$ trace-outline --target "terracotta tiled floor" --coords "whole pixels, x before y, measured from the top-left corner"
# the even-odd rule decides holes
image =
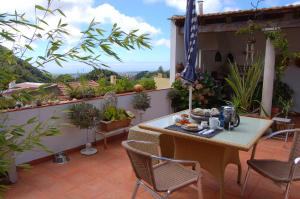
[[[6,199],[124,199],[130,198],[135,181],[135,177],[133,173],[128,159],[125,152],[119,143],[122,141],[115,141],[109,144],[109,148],[105,151],[101,150],[95,155],[90,157],[82,156],[79,152],[75,152],[70,155],[71,160],[68,164],[62,165],[55,164],[49,161],[36,165],[29,171],[21,171],[18,183],[12,186],[5,196]],[[283,198],[283,191],[270,181],[259,176],[258,174],[252,173],[244,198],[251,199],[279,199]],[[284,159],[289,149],[290,145],[280,140],[270,140],[262,143],[257,150],[257,157],[262,158],[273,158]],[[225,179],[226,183],[226,190],[225,199],[239,199],[241,187],[236,183],[237,170],[235,166],[228,165]],[[203,185],[204,199],[218,199],[218,185],[209,174],[203,171]],[[197,199],[197,192],[193,188],[189,187],[175,193],[169,198],[176,199],[182,198]],[[300,199],[300,183],[294,183],[291,192],[291,199]],[[246,170],[246,160],[250,158],[250,153],[241,152],[240,155],[243,167],[243,178]],[[152,198],[150,194],[141,189],[138,194],[138,198],[145,199]]]

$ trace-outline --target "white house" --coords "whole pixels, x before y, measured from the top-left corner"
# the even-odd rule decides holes
[[[224,63],[228,60],[228,56],[233,57],[235,62],[239,65],[244,65],[246,58],[246,47],[249,40],[248,35],[236,35],[236,31],[243,27],[247,26],[248,21],[254,18],[255,14],[257,15],[255,22],[260,24],[267,29],[270,28],[278,27],[283,31],[287,38],[289,43],[289,50],[292,52],[300,52],[300,5],[290,5],[292,6],[277,7],[254,10],[244,10],[227,12],[204,14],[200,12],[198,17],[200,26],[199,39],[199,53],[197,67],[201,67],[201,69],[210,72],[224,70]],[[254,52],[256,57],[259,56],[265,60],[263,102],[263,106],[270,112],[271,108],[273,87],[274,69],[275,58],[279,53],[274,50],[272,43],[267,41],[264,34],[261,32],[255,34]],[[170,78],[172,83],[175,79],[176,71],[176,64],[184,63],[183,30],[185,16],[172,16],[170,20],[171,26],[171,33]],[[300,68],[291,60],[289,66],[286,71],[283,79],[294,91],[294,111],[300,112]],[[218,60],[215,59],[218,53]],[[199,6],[200,11],[203,6]],[[251,46],[248,50],[251,51]]]

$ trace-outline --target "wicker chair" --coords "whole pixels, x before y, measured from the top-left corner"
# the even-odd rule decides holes
[[[202,192],[200,176],[198,172],[194,170],[198,164],[198,163],[194,161],[180,160],[169,159],[167,158],[155,156],[137,149],[139,145],[152,145],[154,144],[151,142],[128,140],[121,143],[126,150],[130,160],[137,179],[134,191],[132,195],[132,199],[135,198],[140,184],[156,198],[167,199],[170,194],[179,189],[192,184],[197,183],[198,197],[202,199]],[[181,164],[192,166],[193,170],[186,168]],[[153,162],[157,161],[158,159],[160,163],[154,164]]]
[[[250,170],[251,169],[255,170],[256,172],[278,184],[285,185],[285,199],[288,199],[291,185],[292,181],[300,181],[300,133],[300,129],[286,129],[288,130],[283,130],[275,132],[267,136],[263,140],[271,138],[280,134],[295,133],[294,138],[293,144],[291,149],[288,161],[267,160],[263,159],[262,160],[254,159],[256,147],[255,145],[252,152],[251,159],[247,161],[248,165],[248,168],[241,194],[243,197],[246,187],[249,178]]]

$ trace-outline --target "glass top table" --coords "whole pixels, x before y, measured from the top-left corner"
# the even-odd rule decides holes
[[[273,122],[272,120],[257,118],[248,117],[240,116],[240,125],[232,130],[224,130],[220,133],[211,138],[207,138],[201,137],[195,135],[183,133],[176,131],[164,129],[167,127],[174,124],[174,120],[173,116],[178,115],[185,113],[188,113],[187,109],[186,111],[179,112],[149,121],[143,123],[139,125],[140,128],[159,132],[174,136],[177,136],[191,139],[206,142],[213,143],[221,145],[228,146],[236,148],[240,150],[247,151],[251,149],[251,148],[258,140],[267,130],[271,126]]]

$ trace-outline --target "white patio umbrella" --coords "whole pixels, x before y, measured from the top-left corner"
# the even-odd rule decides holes
[[[192,109],[192,84],[195,82],[196,78],[195,66],[197,57],[198,47],[198,29],[199,29],[197,16],[196,9],[196,4],[195,0],[187,0],[186,16],[185,20],[184,29],[184,40],[185,62],[185,68],[181,74],[182,79],[188,84],[189,84],[189,113],[191,113]]]

